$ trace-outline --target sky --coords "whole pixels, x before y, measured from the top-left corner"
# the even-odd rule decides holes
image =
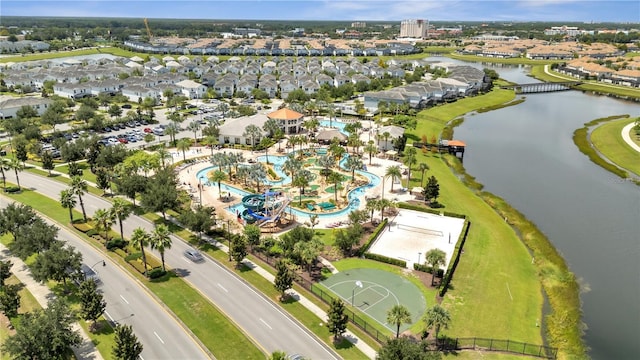
[[[229,0],[70,0],[66,1],[44,0],[0,0],[0,16],[51,16],[74,17],[115,17],[207,19],[287,20],[398,21],[405,19],[425,19],[433,21],[503,21],[598,22],[623,22],[640,23],[640,0],[426,0]]]

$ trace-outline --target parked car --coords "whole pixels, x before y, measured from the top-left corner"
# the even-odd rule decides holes
[[[202,262],[205,260],[201,253],[194,249],[188,249],[184,251],[184,255],[189,259],[194,262]]]
[[[145,133],[152,133],[153,131],[152,129],[147,127],[148,128],[144,128],[143,131]]]
[[[164,135],[164,129],[160,127],[157,127],[153,129],[153,134],[158,135],[156,136],[160,136]]]
[[[131,109],[132,107],[132,105],[130,104],[123,104],[121,107],[124,109]]]
[[[103,130],[105,132],[111,132],[112,130],[112,128],[108,126],[106,127],[104,127]]]
[[[128,142],[128,140],[127,139],[123,137],[124,138],[118,138],[118,141],[123,144],[127,144]]]

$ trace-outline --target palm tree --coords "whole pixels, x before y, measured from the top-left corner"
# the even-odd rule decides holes
[[[408,189],[410,185],[411,173],[411,166],[417,163],[416,157],[417,151],[416,147],[411,146],[404,149],[406,150],[404,151],[405,155],[404,164],[407,165],[408,169],[407,178],[407,187]]]
[[[363,166],[362,160],[358,157],[354,156],[349,156],[346,161],[345,164],[345,168],[350,171],[351,171],[352,175],[352,177],[351,181],[354,182],[355,180],[355,171],[363,168],[364,164]]]
[[[221,183],[222,181],[226,181],[228,179],[227,174],[223,171],[219,170],[215,170],[211,177],[210,176],[209,181],[218,183],[219,197],[221,200],[222,198],[221,187]]]
[[[228,155],[224,153],[218,152],[213,155],[210,160],[213,165],[218,167],[218,170],[222,171],[222,167],[228,165],[226,164],[230,162],[229,158],[231,154]]]
[[[365,146],[364,151],[367,152],[369,155],[369,165],[373,164],[372,163],[372,157],[373,153],[376,153],[378,149],[374,142],[372,141],[371,141]]]
[[[171,144],[176,142],[175,136],[178,134],[179,130],[178,126],[174,123],[170,123],[165,127],[164,132],[165,134],[169,135]]]
[[[392,182],[391,187],[391,192],[393,192],[393,186],[396,179],[401,177],[401,171],[399,166],[398,165],[394,165],[387,168],[385,174],[384,178],[391,178]]]
[[[258,164],[252,164],[249,168],[249,172],[248,177],[250,181],[255,182],[257,190],[258,191],[255,192],[260,193],[260,185],[262,182],[266,177],[266,171],[262,165],[263,164],[256,163]]]
[[[282,170],[286,173],[292,177],[292,182],[295,181],[295,174],[297,174],[303,167],[303,163],[292,154],[289,154],[286,159],[282,166]]]
[[[388,147],[387,148],[388,143],[388,140],[391,135],[389,132],[384,132],[382,135],[382,136],[385,140],[385,151]]]
[[[24,170],[24,166],[22,162],[15,158],[11,158],[7,164],[7,169],[12,169],[14,170],[19,192],[21,189],[21,187],[18,173]]]
[[[62,207],[68,209],[70,218],[70,222],[73,222],[73,214],[72,209],[76,206],[76,202],[75,195],[71,189],[66,189],[68,190],[62,190],[60,194],[60,202]]]
[[[2,157],[0,159],[0,171],[2,176],[3,182],[3,190],[6,191],[6,177],[5,170],[7,170],[9,169],[8,165],[9,161],[9,159]]]
[[[426,324],[427,328],[434,328],[435,335],[436,341],[438,338],[440,329],[442,328],[447,329],[451,321],[450,315],[447,310],[436,304],[432,308],[428,309],[423,319]]]
[[[299,201],[299,205],[303,204],[302,203],[302,195],[306,186],[308,186],[312,178],[312,174],[309,170],[305,169],[301,169],[296,173],[295,180],[292,181],[292,186],[294,186],[299,187],[300,191]]]
[[[199,121],[195,120],[191,122],[190,122],[187,128],[189,130],[193,132],[194,134],[194,142],[198,143],[197,142],[197,130],[198,132],[201,128],[201,125]]]
[[[249,167],[245,166],[242,166],[237,169],[235,174],[236,178],[243,181],[246,187],[247,183],[247,180],[250,172]]]
[[[369,211],[370,211],[370,221],[373,221],[373,217],[374,211],[378,209],[379,208],[378,204],[379,200],[377,199],[367,199],[366,201],[366,205],[365,209]]]
[[[165,168],[166,166],[165,160],[172,159],[171,153],[164,147],[160,147],[156,152],[162,168]]]
[[[94,214],[94,219],[96,223],[96,227],[98,231],[104,231],[104,237],[107,243],[109,240],[109,229],[110,229],[114,219],[112,213],[105,209],[97,209]]]
[[[380,212],[381,217],[381,221],[383,221],[384,217],[384,210],[389,207],[393,207],[395,204],[394,202],[388,199],[381,199],[376,202],[377,207]]]
[[[337,203],[338,185],[338,184],[342,182],[342,175],[339,173],[334,171],[327,177],[328,182],[333,184],[334,186],[334,195],[336,203]]]
[[[124,239],[123,228],[123,221],[130,216],[132,211],[130,206],[129,206],[128,202],[121,198],[115,198],[113,202],[110,210],[113,217],[118,221],[119,225],[121,238]]]
[[[243,154],[239,152],[235,152],[235,153],[232,152],[227,155],[227,164],[230,167],[228,173],[230,177],[231,173],[231,167],[233,164],[234,168],[234,170],[237,174],[239,164],[243,163],[245,160]]]
[[[167,226],[163,224],[159,224],[154,230],[151,235],[151,245],[152,249],[157,249],[161,256],[162,267],[163,271],[166,271],[165,264],[164,255],[166,249],[170,249],[172,244],[172,240],[170,236],[170,232]]]
[[[316,161],[317,165],[323,168],[323,170],[325,177],[325,182],[330,172],[329,169],[333,167],[335,165],[335,161],[334,160],[331,156],[327,155],[323,155],[319,157],[318,157]]]
[[[421,180],[420,185],[421,187],[424,186],[423,179],[424,181],[424,175],[425,171],[429,170],[429,166],[425,163],[420,163],[418,166],[418,168],[421,172]]]
[[[262,135],[262,130],[256,125],[251,124],[251,125],[246,126],[244,133],[241,135],[246,138],[248,138],[247,137],[251,139],[252,150],[255,150],[256,140],[257,139],[259,139]]]
[[[405,306],[401,305],[394,305],[387,313],[387,323],[396,325],[396,339],[399,335],[400,326],[405,323],[411,323],[411,315],[409,311]]]
[[[72,177],[71,185],[70,189],[73,194],[77,196],[80,204],[83,215],[84,220],[86,223],[87,218],[83,200],[82,195],[86,193],[88,188],[87,182],[79,176],[76,175]]]
[[[437,271],[440,267],[445,265],[446,261],[446,254],[443,250],[437,249],[432,249],[427,252],[425,256],[425,261],[431,266],[432,270],[432,277],[431,286],[434,286],[434,281]]]
[[[186,160],[186,150],[190,149],[191,145],[191,144],[190,140],[186,138],[181,138],[183,139],[179,139],[176,144],[176,148],[180,151],[182,151],[183,156],[183,160],[187,161]]]
[[[134,230],[130,240],[132,246],[140,249],[142,256],[145,277],[147,274],[147,266],[146,255],[144,249],[144,247],[150,243],[151,239],[150,235],[147,231],[139,227]]]
[[[279,129],[280,131],[280,127],[277,120],[273,119],[268,119],[264,124],[262,128],[264,131],[268,132],[269,136],[272,137],[276,134]]]

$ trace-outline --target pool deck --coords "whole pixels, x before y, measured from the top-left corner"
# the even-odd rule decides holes
[[[403,165],[399,162],[374,156],[370,165],[368,154],[364,154],[362,158],[363,162],[367,167],[367,171],[381,177],[381,184],[367,189],[360,202],[360,210],[365,209],[366,204],[365,197],[382,197],[382,184],[384,180],[384,198],[400,202],[415,199],[409,191],[399,192],[402,187],[399,183],[393,184],[394,192],[391,192],[392,179],[385,179],[384,174],[387,168],[394,165]],[[195,201],[198,201],[199,195],[197,173],[201,170],[212,166],[208,160],[212,150],[201,147],[194,147],[186,152],[186,157],[190,159],[203,157],[207,159],[186,167],[179,171],[178,176],[179,184],[194,196]],[[239,226],[236,217],[224,209],[239,202],[241,197],[236,195],[231,201],[225,202],[221,200],[217,185],[203,186],[202,195],[202,205],[215,207],[218,218],[228,219]],[[317,228],[332,228],[335,223],[342,222],[346,224],[348,214],[329,217],[319,217]],[[242,153],[246,160],[257,158],[264,155],[264,151],[256,152],[233,149],[220,149],[213,152],[237,152]],[[276,155],[278,146],[277,144],[270,149],[269,154]],[[182,159],[182,154],[174,153],[174,160],[178,161]],[[309,219],[298,217],[298,222],[303,223]],[[380,217],[379,212],[375,212],[374,217]],[[283,148],[286,140],[282,140]],[[345,227],[346,225],[336,226]]]

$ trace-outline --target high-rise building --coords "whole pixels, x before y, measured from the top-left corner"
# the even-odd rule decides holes
[[[427,37],[428,27],[428,20],[418,19],[410,19],[406,20],[402,20],[400,27],[400,38],[420,38],[422,39]]]
[[[356,22],[351,23],[351,27],[354,28],[365,28],[366,26],[366,22],[358,21]]]

